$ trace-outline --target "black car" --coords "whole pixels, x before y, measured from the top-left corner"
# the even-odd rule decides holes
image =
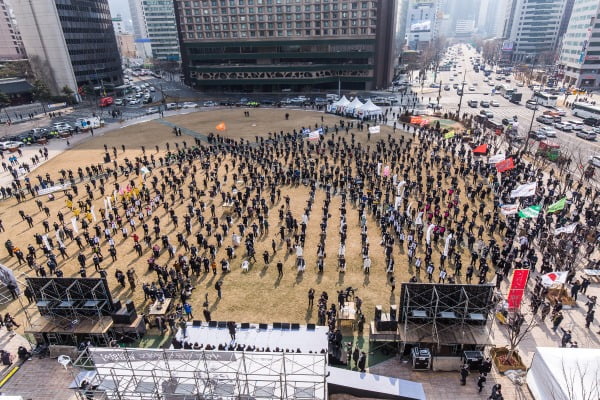
[[[600,126],[600,120],[599,120],[595,118],[584,118],[582,122],[586,125],[593,127],[597,127]]]

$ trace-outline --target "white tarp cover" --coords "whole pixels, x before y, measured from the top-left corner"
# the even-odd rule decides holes
[[[342,96],[339,100],[333,103],[328,106],[328,111],[333,113],[334,112],[338,112],[343,111],[343,109],[351,102],[344,96]]]
[[[364,105],[357,110],[358,114],[361,115],[367,116],[374,115],[378,115],[382,113],[382,109],[378,106],[376,105],[369,99]]]
[[[600,349],[584,348],[560,348],[538,347],[530,369],[527,375],[527,383],[533,396],[537,400],[587,400],[600,398]]]
[[[358,98],[359,97],[355,97],[352,102],[347,105],[344,110],[346,113],[353,114],[364,105],[363,104]]]

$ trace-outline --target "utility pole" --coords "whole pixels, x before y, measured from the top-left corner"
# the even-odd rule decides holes
[[[439,87],[437,100],[437,104],[438,106],[441,98],[442,82],[441,80],[439,83]]]
[[[527,151],[528,145],[529,145],[530,135],[535,118],[536,113],[538,108],[538,99],[539,98],[535,97],[536,100],[535,107],[533,111],[529,127],[526,133],[526,137],[524,143],[524,145],[520,152],[521,154]]]
[[[458,118],[460,121],[460,114],[464,92],[464,87],[466,83],[465,78],[466,80],[466,67],[465,69],[461,86],[460,100],[459,101],[457,113]]]

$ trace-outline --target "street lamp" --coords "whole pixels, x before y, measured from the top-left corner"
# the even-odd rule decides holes
[[[458,106],[457,115],[460,121],[460,112],[462,104],[462,101],[464,93],[464,88],[466,81],[465,82],[466,76],[466,67],[464,72],[463,79],[461,86],[461,89],[460,98]]]

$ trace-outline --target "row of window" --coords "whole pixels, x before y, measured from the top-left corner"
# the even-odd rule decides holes
[[[205,30],[203,31],[240,31],[260,29],[281,29],[285,28],[289,29],[294,28],[327,28],[331,27],[335,28],[340,27],[356,26],[367,27],[369,25],[367,20],[353,20],[348,23],[348,21],[342,21],[342,23],[338,25],[338,21],[333,21],[330,25],[329,21],[325,21],[322,23],[319,21],[310,22],[312,21],[298,22],[294,23],[290,22],[282,23],[283,22],[273,23],[226,24],[200,25],[186,25],[186,29],[188,32]],[[370,25],[374,27],[376,24],[373,20]]]
[[[246,6],[244,5],[252,6],[256,5],[258,6],[265,5],[269,6],[276,5],[279,9],[284,7],[279,5],[286,4],[285,8],[290,9],[293,7],[298,8],[302,6],[297,4],[304,4],[305,8],[309,9],[313,7],[316,9],[324,9],[329,8],[329,0],[322,0],[323,6],[320,5],[321,0],[312,0],[314,6],[311,5],[311,0],[285,0],[287,1],[279,0],[219,0],[221,1],[213,0],[211,1],[204,0],[200,1],[183,1],[183,7],[187,8],[192,7],[196,8],[203,7],[223,7]],[[373,7],[377,7],[377,1],[361,1],[343,0],[342,7],[344,9],[351,9],[368,8],[370,4]],[[337,8],[342,0],[331,0],[332,6]],[[292,6],[293,2],[297,5]]]
[[[303,30],[299,29],[293,30],[266,30],[245,32],[247,31],[235,32],[188,32],[184,35],[186,39],[196,39],[213,38],[217,39],[240,38],[249,38],[280,37],[289,37],[293,36],[300,37],[324,36],[355,35],[376,35],[376,28],[352,28],[350,29],[309,29]]]

